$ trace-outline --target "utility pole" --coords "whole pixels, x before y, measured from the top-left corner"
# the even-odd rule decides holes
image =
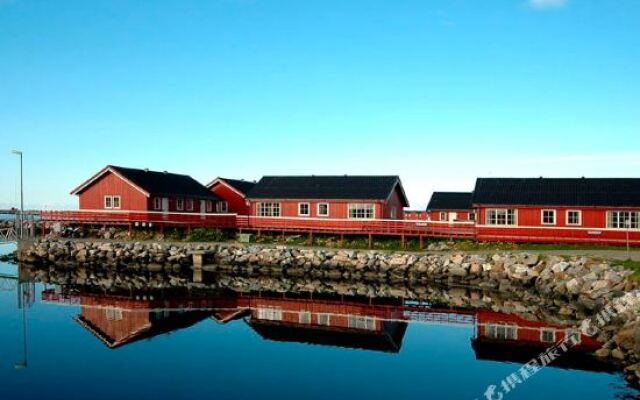
[[[23,240],[24,219],[23,221],[24,215],[24,203],[23,180],[23,155],[22,151],[14,150],[13,149],[12,154],[18,155],[20,158],[20,219],[19,217],[20,229],[19,238]]]

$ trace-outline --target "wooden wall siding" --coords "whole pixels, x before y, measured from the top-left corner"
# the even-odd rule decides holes
[[[385,207],[383,202],[377,201],[337,201],[293,200],[295,201],[288,200],[284,201],[272,200],[261,200],[259,201],[251,200],[251,215],[257,216],[258,207],[257,207],[258,203],[268,203],[272,202],[281,204],[281,217],[288,217],[313,218],[344,219],[348,219],[348,205],[358,203],[370,203],[375,204],[375,219],[382,219]],[[317,205],[321,203],[325,203],[329,204],[329,217],[324,217],[318,216],[317,211]],[[301,203],[310,203],[310,216],[299,216],[298,211],[298,205]]]
[[[123,179],[112,173],[109,172],[95,182],[79,195],[79,209],[92,210],[104,209],[104,196],[111,195],[117,195],[121,196],[121,205],[120,209],[141,211],[148,210],[148,200],[146,196]]]
[[[246,204],[245,198],[224,184],[218,183],[211,187],[210,191],[216,195],[221,199],[227,202],[228,208],[229,213],[235,213],[239,215],[250,215],[251,207]]]
[[[457,221],[469,221],[469,217],[470,211],[468,210],[433,210],[428,213],[430,221],[441,221],[440,216],[440,212],[447,212],[447,219],[444,220],[448,222],[448,215],[453,212],[457,213]]]
[[[391,219],[391,210],[395,207],[397,213],[395,219],[404,219],[404,205],[402,201],[398,186],[397,186],[393,193],[389,199],[384,206],[383,215],[383,219]]]

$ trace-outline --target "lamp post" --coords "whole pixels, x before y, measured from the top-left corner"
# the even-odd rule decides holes
[[[24,203],[23,180],[23,155],[22,151],[14,150],[13,149],[12,154],[18,155],[20,158],[20,216],[19,220],[20,224],[20,239],[24,238],[23,237],[24,221],[23,222],[24,207]]]

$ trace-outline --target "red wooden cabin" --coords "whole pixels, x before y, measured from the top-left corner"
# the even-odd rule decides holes
[[[266,218],[290,218],[313,219],[320,228],[324,221],[334,219],[351,220],[403,220],[403,209],[409,205],[399,176],[274,176],[262,178],[248,195],[252,216]]]
[[[135,169],[108,165],[103,169],[75,189],[70,193],[79,196],[79,209],[84,210],[102,210],[115,211],[119,210],[194,213],[212,213],[215,209],[215,204],[219,199],[201,184],[189,176],[163,172],[151,171],[147,169]]]
[[[247,194],[252,190],[255,185],[255,182],[241,180],[222,178],[217,178],[207,185],[208,189],[221,200],[219,204],[219,212],[227,212],[242,215],[249,215],[251,209],[247,200]]]
[[[476,227],[476,239],[483,241],[533,242],[570,243],[625,244],[640,245],[640,179],[624,178],[580,178],[574,179],[540,178],[478,178],[474,192],[472,202],[478,213],[478,219]]]
[[[452,223],[457,222],[464,222],[475,221],[475,213],[471,204],[472,192],[434,192],[427,207],[427,220]]]

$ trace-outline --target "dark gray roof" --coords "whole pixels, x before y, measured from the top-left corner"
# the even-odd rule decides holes
[[[472,205],[531,205],[568,206],[598,206],[621,207],[640,207],[640,179],[636,178],[478,178],[476,184],[472,199]]]
[[[116,166],[109,166],[114,170],[127,179],[147,192],[151,195],[181,196],[218,199],[207,188],[188,175],[182,175],[165,172],[149,171],[150,170],[128,168]]]
[[[409,206],[398,176],[352,176],[344,175],[342,176],[264,176],[249,193],[248,197],[254,199],[304,199],[311,200],[315,199],[326,200],[386,200],[398,186],[404,206]]]
[[[472,192],[434,192],[427,207],[427,210],[467,210],[472,208],[471,204]]]
[[[248,193],[255,187],[256,183],[254,182],[242,180],[222,178],[218,178],[221,180],[225,182],[241,193],[245,194],[246,195]]]

